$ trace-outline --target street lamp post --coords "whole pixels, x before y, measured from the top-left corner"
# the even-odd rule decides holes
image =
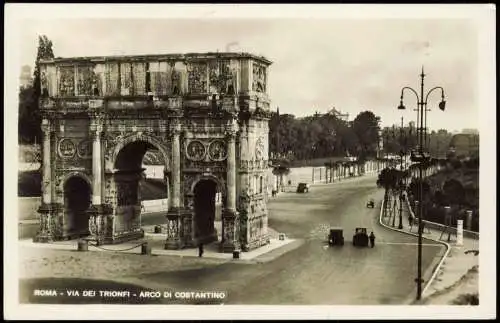
[[[400,161],[400,173],[403,177],[405,176],[403,168],[403,159],[406,155],[406,143],[403,143],[403,134],[404,120],[402,116],[401,118],[400,139],[401,144]],[[399,206],[399,222],[398,229],[403,229],[402,221],[403,199],[403,179],[400,179],[401,183],[398,183],[399,187],[400,185],[399,196],[400,203]]]
[[[417,98],[418,113],[417,118],[418,145],[419,171],[419,199],[422,201],[419,203],[418,222],[418,243],[417,276],[416,280],[417,284],[417,294],[416,299],[420,300],[422,296],[422,239],[424,208],[423,195],[423,168],[426,157],[424,154],[424,146],[425,142],[424,133],[426,132],[427,116],[427,104],[429,95],[435,90],[440,89],[441,91],[441,102],[439,103],[439,107],[443,112],[445,109],[444,90],[441,86],[437,86],[429,90],[425,96],[425,101],[424,98],[424,80],[425,76],[423,66],[420,76],[421,80],[420,89],[420,96],[413,88],[405,86],[401,91],[400,104],[397,109],[402,110],[406,109],[403,103],[404,90],[409,90],[415,94]],[[418,116],[420,116],[420,120],[418,120]]]

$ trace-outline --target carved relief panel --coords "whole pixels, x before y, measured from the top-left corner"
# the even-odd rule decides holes
[[[187,140],[185,145],[186,165],[187,168],[199,168],[210,167],[214,171],[218,171],[225,167],[224,162],[227,157],[227,145],[225,141],[221,139],[207,140],[197,139]]]
[[[75,79],[74,66],[60,66],[59,69],[59,95],[62,96],[74,96],[75,94]]]
[[[226,60],[213,60],[209,62],[209,76],[210,92],[214,93],[230,94],[234,94],[233,73],[230,65],[230,61]]]
[[[76,146],[73,140],[68,138],[64,138],[59,141],[57,150],[60,157],[64,159],[72,158],[75,156],[76,150]]]
[[[139,62],[133,64],[133,94],[136,95],[145,95],[146,89],[146,67],[145,63]]]
[[[196,140],[192,140],[187,144],[186,153],[187,158],[194,161],[200,161],[204,159],[205,159],[207,149],[206,148],[204,144],[200,141]]]
[[[83,95],[88,96],[92,95],[92,90],[94,82],[95,76],[95,75],[91,66],[78,66],[77,71],[77,91],[78,95]]]
[[[188,88],[190,93],[195,94],[202,94],[208,92],[207,85],[207,63],[197,62],[199,63],[188,63]]]
[[[222,140],[214,140],[209,144],[208,153],[210,160],[217,161],[222,161],[226,159],[227,157],[227,148],[226,143]]]
[[[88,159],[92,158],[92,142],[89,140],[83,140],[79,142],[77,148],[77,153],[79,157],[84,159]]]
[[[119,67],[118,63],[111,63],[111,62],[106,64],[105,70],[106,82],[106,95],[111,95],[116,96],[120,94],[120,92],[118,88],[119,80]]]
[[[267,80],[266,73],[266,67],[263,65],[256,63],[258,62],[253,62],[253,78],[252,89],[253,91],[265,93],[266,91],[266,85]]]
[[[255,153],[255,159],[258,160],[262,160],[264,156],[265,151],[264,140],[262,137],[259,137],[256,142]]]
[[[121,82],[120,93],[122,95],[131,95],[133,90],[132,87],[132,67],[131,63],[120,63],[120,84]]]
[[[151,90],[154,94],[158,96],[167,94],[168,79],[167,66],[167,62],[150,62],[149,64],[150,82]]]

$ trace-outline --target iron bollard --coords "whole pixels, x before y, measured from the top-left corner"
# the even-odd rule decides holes
[[[79,240],[77,244],[77,250],[80,251],[88,251],[88,241],[86,240]]]
[[[233,259],[239,259],[240,257],[240,250],[234,250],[233,253]]]
[[[144,255],[151,255],[151,247],[147,245],[149,244],[146,242],[141,245],[141,254]]]

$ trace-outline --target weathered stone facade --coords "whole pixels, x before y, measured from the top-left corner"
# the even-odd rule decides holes
[[[222,214],[223,228],[221,250],[227,253],[240,248],[248,250],[268,243],[267,214],[268,126],[270,103],[267,91],[268,68],[271,62],[264,58],[244,53],[210,53],[197,54],[113,57],[59,58],[41,63],[41,80],[44,141],[42,204],[40,209],[41,227],[34,241],[45,242],[72,238],[87,234],[98,243],[115,243],[142,237],[140,199],[137,185],[143,178],[141,164],[145,151],[152,147],[160,152],[164,159],[165,177],[169,191],[169,207],[165,221],[167,232],[166,248],[194,247],[198,241],[194,234],[195,223],[194,192],[196,185],[203,180],[214,181],[225,202]],[[90,188],[89,206],[84,215],[81,210],[86,204],[80,203],[77,210],[69,209],[68,180],[75,177]],[[88,217],[88,227],[75,231],[72,218],[75,214]],[[213,237],[218,237],[214,228]]]

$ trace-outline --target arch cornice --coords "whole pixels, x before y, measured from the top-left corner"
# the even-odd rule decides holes
[[[135,133],[124,137],[118,141],[118,143],[112,148],[111,159],[111,164],[113,168],[117,157],[120,151],[127,145],[131,143],[141,141],[146,142],[156,147],[161,153],[163,157],[165,169],[167,172],[170,170],[170,166],[169,151],[167,147],[161,139],[155,136],[147,134],[139,133]]]

